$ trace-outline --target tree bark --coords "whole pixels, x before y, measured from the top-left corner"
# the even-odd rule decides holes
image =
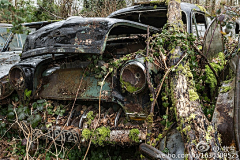
[[[183,62],[177,67],[176,71],[171,73],[171,86],[173,105],[175,106],[177,122],[178,122],[178,128],[180,129],[185,145],[185,152],[188,153],[188,160],[197,159],[201,159],[204,157],[199,157],[202,150],[207,153],[213,152],[217,154],[218,150],[216,150],[216,147],[220,147],[219,136],[214,126],[208,121],[203,112],[199,100],[198,95],[195,88],[192,74],[187,61]],[[179,0],[170,0],[168,7],[168,23],[175,29],[179,29],[179,31],[183,31],[183,27],[181,22],[181,15],[180,4]],[[170,57],[177,57],[179,60],[181,53],[180,47],[177,47]],[[174,62],[178,59],[170,59],[171,65],[175,65]],[[200,148],[200,146],[204,147],[206,148]]]

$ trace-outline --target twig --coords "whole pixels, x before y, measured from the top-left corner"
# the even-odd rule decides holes
[[[101,101],[101,96],[102,88],[106,79],[111,72],[109,71],[106,75],[101,83],[101,86],[99,94],[99,114],[97,122],[97,126],[96,124],[93,130],[93,133],[95,131],[98,125],[100,119],[101,109],[101,105],[100,107]],[[85,160],[87,155],[90,148],[90,147],[92,140],[92,136],[91,136],[88,147],[83,160]]]
[[[163,62],[164,62],[165,69],[168,69],[166,62],[166,57],[162,52],[159,48],[159,50],[160,54]]]
[[[75,143],[72,148],[68,151],[66,155],[68,155],[71,150],[75,147],[77,143]]]
[[[160,148],[160,143],[163,138],[166,137],[166,136],[168,133],[173,127],[176,123],[175,121],[171,126],[168,127],[170,128],[168,128],[162,132],[162,138],[160,138],[158,142],[157,141],[155,147],[157,147],[159,145]]]
[[[51,15],[57,18],[62,19],[64,18],[59,16],[58,16],[54,14],[47,10],[38,3],[38,6],[42,9],[47,12]]]
[[[210,51],[210,48],[214,35],[216,29],[218,24],[218,21],[216,21],[216,23],[212,36],[209,44],[208,49],[206,54],[208,55],[209,49]],[[216,20],[217,20],[217,19],[216,18]]]
[[[46,151],[50,151],[49,150],[52,145],[52,143],[55,143],[55,140],[61,135],[64,128],[65,128],[69,121],[71,116],[71,114],[73,110],[75,103],[77,99],[78,93],[79,95],[80,87],[81,87],[84,75],[87,69],[88,68],[85,69],[80,82],[78,87],[77,92],[75,97],[74,102],[71,109],[70,114],[67,121],[61,130],[58,136],[54,138],[53,139],[53,140],[50,144],[48,148],[47,147]],[[46,155],[46,152],[45,153]]]
[[[158,90],[156,97],[153,102],[153,104],[154,106],[159,95],[163,84],[165,79],[172,69],[170,68],[168,68],[166,73],[165,74],[159,87],[158,88],[157,86]],[[187,55],[187,53],[185,53],[185,54],[178,62],[173,68],[174,70],[176,68]]]
[[[219,77],[214,69],[211,65],[207,58],[202,52],[202,50],[201,52],[195,44],[193,44],[193,46],[198,52],[205,60],[207,64],[214,74],[217,80],[217,84],[220,84],[219,79]]]
[[[146,72],[147,76],[145,77],[147,77],[148,87],[149,88],[151,95],[152,93],[152,98],[155,99],[155,95],[153,86],[150,79],[150,75],[148,67],[148,61],[146,61]],[[149,40],[150,42],[149,35],[149,25],[147,28],[147,40],[146,55],[148,59],[149,56]],[[153,102],[151,104],[150,115],[153,115],[154,111],[154,107]]]

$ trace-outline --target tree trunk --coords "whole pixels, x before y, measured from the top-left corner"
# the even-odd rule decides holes
[[[220,146],[219,137],[215,128],[207,119],[204,114],[202,110],[197,92],[195,92],[195,88],[191,71],[188,62],[183,62],[177,67],[176,71],[172,73],[171,81],[171,85],[173,105],[175,106],[176,112],[176,116],[178,124],[178,128],[181,130],[183,139],[185,144],[185,152],[189,154],[188,157],[189,160],[194,159],[201,159],[204,158],[200,156],[201,151],[204,152],[209,153],[210,156],[210,152],[219,152],[215,148]],[[180,4],[179,0],[170,0],[168,7],[168,21],[173,28],[183,31],[183,27],[180,22],[181,20],[181,15]],[[175,50],[170,57],[175,57],[180,58],[181,52],[181,48],[177,46]],[[177,59],[170,59],[171,65],[177,65],[173,63]]]

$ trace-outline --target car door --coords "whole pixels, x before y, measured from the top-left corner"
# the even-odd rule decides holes
[[[192,35],[195,35],[198,39],[202,41],[203,39],[208,26],[210,24],[211,20],[210,16],[209,16],[205,13],[200,11],[194,10],[191,13],[191,28],[190,32],[194,34]]]
[[[220,24],[218,22],[217,18],[214,18],[209,25],[206,30],[203,40],[203,54],[210,60],[214,57],[218,55],[219,52],[223,52],[224,48],[223,36],[221,32],[222,29],[221,28]]]

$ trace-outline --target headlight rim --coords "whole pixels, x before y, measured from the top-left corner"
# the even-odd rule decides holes
[[[129,92],[129,93],[136,94],[140,93],[145,87],[147,82],[145,81],[147,81],[146,78],[146,69],[145,65],[140,62],[136,60],[132,60],[127,62],[126,62],[123,66],[120,71],[120,81],[121,85],[123,85],[125,90]],[[144,75],[143,80],[144,78],[144,82],[142,86],[138,89],[134,91],[133,92],[128,90],[128,89],[123,83],[122,75],[124,71],[127,67],[132,66],[130,65],[134,65],[140,68]],[[128,81],[127,83],[129,83]]]

